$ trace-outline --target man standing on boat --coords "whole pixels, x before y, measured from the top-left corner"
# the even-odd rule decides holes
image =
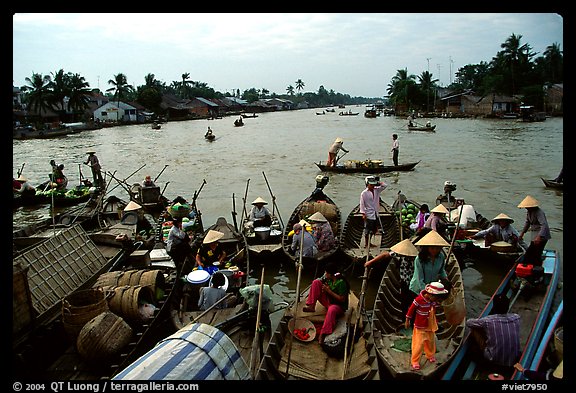
[[[395,166],[398,166],[399,146],[398,136],[397,134],[393,134],[392,137],[393,141],[392,145],[393,161]]]
[[[380,204],[380,194],[387,186],[385,182],[380,182],[378,178],[374,176],[367,176],[365,179],[366,188],[361,192],[360,199],[360,211],[362,214],[364,222],[364,233],[366,244],[368,244],[370,234],[371,235],[375,235],[377,231],[377,222]],[[379,245],[370,244],[370,247],[376,247]]]
[[[99,160],[94,151],[88,151],[87,154],[89,155],[85,163],[85,164],[90,166],[92,173],[95,187],[103,187],[104,183],[101,173],[101,166]]]
[[[343,152],[348,153],[349,151],[343,148],[343,139],[339,137],[337,137],[334,142],[329,148],[327,166],[330,167],[335,167],[337,159],[336,160],[337,155],[340,150],[345,151]]]

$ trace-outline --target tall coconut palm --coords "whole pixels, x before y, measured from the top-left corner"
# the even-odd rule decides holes
[[[62,69],[52,74],[52,79],[49,86],[52,91],[52,100],[51,104],[53,110],[61,112],[61,118],[69,109],[66,101],[70,94],[70,85],[69,81],[70,77],[70,73],[65,73],[63,69]]]
[[[52,95],[50,88],[51,77],[48,75],[43,76],[38,73],[33,73],[31,77],[26,77],[25,81],[29,84],[22,87],[22,90],[29,93],[27,98],[28,104],[28,108],[39,115],[43,112],[51,108],[50,104]]]
[[[396,75],[392,78],[391,82],[388,86],[387,92],[390,97],[390,101],[396,104],[403,102],[406,104],[406,108],[408,109],[410,105],[408,104],[410,103],[409,96],[412,89],[416,84],[415,80],[417,76],[410,74],[409,76],[407,69],[398,69]]]
[[[287,93],[292,96],[294,95],[295,90],[293,86],[291,85],[289,85],[286,89]]]
[[[559,44],[555,43],[547,47],[543,54],[544,58],[544,62],[546,65],[546,72],[548,73],[549,81],[553,83],[563,80],[563,53],[560,49]]]
[[[426,111],[429,112],[429,94],[435,85],[439,80],[437,79],[432,79],[432,74],[428,71],[424,71],[418,78],[420,86],[423,91],[426,91],[427,101]]]
[[[523,35],[518,35],[512,34],[505,42],[500,45],[503,51],[499,52],[497,58],[504,63],[502,65],[509,69],[511,78],[511,95],[514,95],[516,89],[515,78],[515,74],[520,74],[529,71],[531,67],[530,60],[536,53],[532,52],[529,44],[525,44],[521,45],[520,42]]]
[[[88,98],[91,93],[89,83],[84,80],[86,79],[77,73],[70,76],[69,81],[69,96],[68,107],[74,111],[74,115],[76,118],[76,114],[83,111],[88,108]]]
[[[302,91],[305,85],[304,82],[300,79],[298,79],[295,83],[295,87],[298,92],[301,92],[301,89]]]
[[[120,103],[121,98],[122,98],[128,93],[133,90],[133,85],[128,84],[126,76],[122,73],[120,73],[116,75],[115,74],[114,79],[109,79],[108,83],[114,86],[106,90],[107,92],[114,91],[114,97],[117,101],[118,110],[117,113],[117,121],[119,121]]]
[[[181,90],[181,97],[183,98],[187,98],[186,92],[187,90],[187,85],[193,82],[189,81],[190,75],[190,73],[185,73],[181,75],[182,79]]]

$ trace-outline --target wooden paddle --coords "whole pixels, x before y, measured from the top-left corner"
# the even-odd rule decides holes
[[[285,228],[284,227],[283,221],[280,215],[280,211],[277,206],[276,203],[276,198],[273,194],[267,178],[264,172],[264,170],[262,173],[266,182],[268,188],[272,199],[273,207],[272,215],[274,215],[274,211],[276,211],[276,213],[280,222],[281,226],[281,228]]]
[[[255,333],[254,338],[252,344],[250,360],[250,367],[252,378],[256,380],[256,376],[259,364],[259,358],[258,353],[260,334],[260,323],[262,307],[262,301],[264,285],[264,265],[262,265],[262,270],[260,283],[258,303],[256,324],[255,329]]]
[[[305,225],[303,225],[301,231],[300,252],[299,256],[299,260],[297,264],[297,280],[296,291],[297,297],[294,308],[294,314],[293,318],[296,320],[298,312],[298,307],[300,299],[300,285],[302,265],[303,255],[304,232],[306,231]],[[289,373],[290,361],[292,350],[292,344],[294,339],[292,332],[289,332],[289,338],[290,336],[288,355],[286,369],[286,379],[288,379]]]
[[[359,309],[358,312],[358,316],[354,324],[352,339],[353,340],[355,339],[356,331],[362,312],[363,305],[367,282],[368,275],[369,271],[368,267],[365,267],[364,270],[363,278],[360,296],[358,304]],[[349,334],[350,330],[347,330],[346,342],[345,346],[344,359],[344,364],[342,374],[342,379],[344,379],[348,366],[348,354]],[[369,249],[371,241],[370,233],[368,237],[366,256],[366,262],[368,262],[370,253],[369,254]],[[350,358],[353,351],[353,345],[350,352]]]

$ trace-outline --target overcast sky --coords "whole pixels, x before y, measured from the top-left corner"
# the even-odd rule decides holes
[[[546,47],[556,42],[563,52],[563,20],[560,15],[551,13],[409,13],[367,13],[213,14],[209,13],[153,14],[71,14],[17,14],[13,15],[13,84],[18,87],[26,84],[25,78],[35,73],[49,75],[61,69],[82,75],[92,88],[109,89],[108,81],[123,72],[133,87],[145,84],[144,77],[150,73],[166,84],[182,80],[182,74],[190,73],[190,80],[202,82],[222,93],[254,88],[282,94],[300,78],[305,84],[303,91],[317,92],[319,87],[352,96],[379,97],[386,95],[387,86],[399,69],[407,69],[409,74],[419,75],[428,69],[443,87],[455,79],[455,74],[461,66],[491,61],[508,37],[514,34],[522,36],[520,44],[527,44],[541,56]]]

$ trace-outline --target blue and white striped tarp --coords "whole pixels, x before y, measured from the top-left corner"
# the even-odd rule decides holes
[[[231,339],[224,333],[211,325],[200,323],[191,323],[177,332],[161,341],[152,349],[116,375],[112,380],[251,380],[249,368]]]

